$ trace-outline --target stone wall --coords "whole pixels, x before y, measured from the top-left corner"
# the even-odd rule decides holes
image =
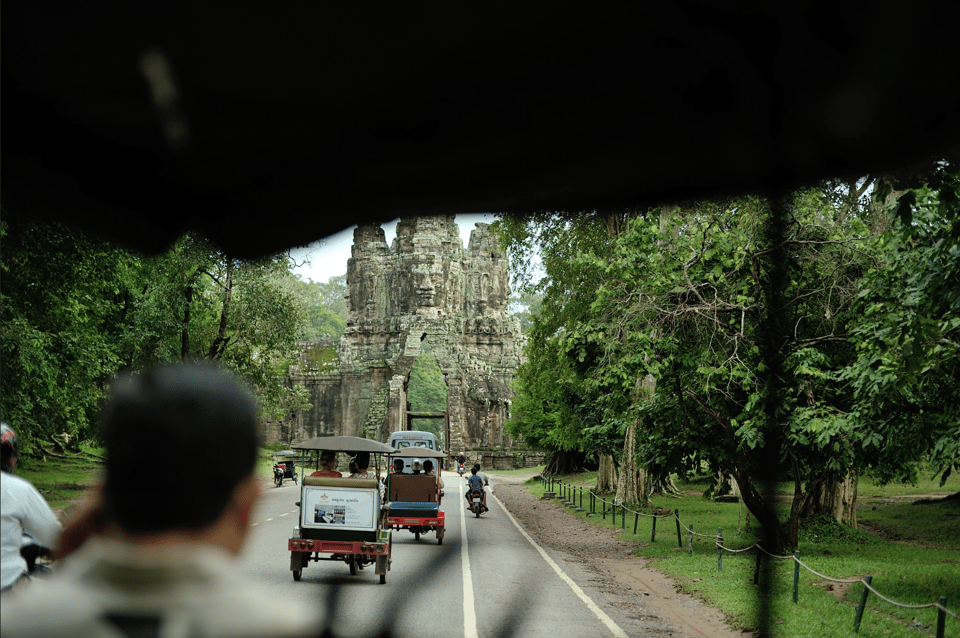
[[[347,271],[349,314],[346,331],[338,342],[305,343],[299,366],[291,368],[291,382],[302,384],[311,392],[312,409],[295,414],[277,430],[297,440],[323,434],[365,435],[385,442],[391,432],[405,428],[409,372],[420,354],[423,341],[428,340],[447,384],[448,415],[445,447],[449,452],[470,451],[479,460],[481,450],[510,454],[515,446],[503,429],[512,396],[511,381],[522,356],[523,340],[518,321],[507,313],[507,301],[510,294],[508,262],[488,224],[477,224],[465,249],[452,214],[401,219],[394,242],[389,247],[380,226],[358,226]]]

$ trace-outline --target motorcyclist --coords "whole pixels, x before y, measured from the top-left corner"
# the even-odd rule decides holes
[[[24,532],[28,533],[40,546],[52,549],[56,546],[62,527],[47,503],[36,489],[27,481],[13,474],[18,457],[18,446],[15,431],[5,423],[0,423],[0,449],[2,453],[0,460],[0,517],[0,588],[4,592],[29,580],[27,561],[21,554]]]
[[[468,488],[465,495],[468,504],[472,505],[471,500],[471,494],[478,491],[482,496],[481,506],[484,512],[488,511],[486,504],[486,492],[483,486],[489,484],[483,475],[478,474],[479,469],[479,465],[474,465],[471,469],[471,475],[468,479]]]
[[[462,476],[465,465],[466,459],[464,453],[460,452],[456,458],[457,468],[458,473]]]

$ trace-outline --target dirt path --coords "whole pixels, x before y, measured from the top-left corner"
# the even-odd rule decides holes
[[[565,555],[566,560],[578,563],[611,585],[635,595],[640,613],[659,617],[664,624],[678,629],[682,636],[694,638],[743,638],[749,635],[728,627],[721,612],[709,607],[690,595],[678,592],[675,584],[664,575],[648,566],[649,560],[631,554],[637,543],[620,540],[617,530],[589,524],[556,503],[539,500],[521,483],[531,476],[503,475],[489,473],[494,494],[539,542]]]

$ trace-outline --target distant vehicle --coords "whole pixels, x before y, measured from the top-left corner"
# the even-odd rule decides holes
[[[424,448],[436,452],[440,451],[437,441],[437,437],[433,433],[425,431],[399,431],[391,434],[388,441],[387,445],[398,450],[402,450],[409,447],[415,447]],[[404,466],[403,473],[408,474],[412,473],[413,464],[418,461],[421,467],[426,459],[434,456],[432,453],[422,458],[407,456],[403,456]]]
[[[296,485],[298,479],[294,459],[297,453],[292,450],[284,450],[273,454],[274,460],[273,473],[274,471],[274,482],[277,487],[281,487],[283,483],[284,479],[292,479]]]

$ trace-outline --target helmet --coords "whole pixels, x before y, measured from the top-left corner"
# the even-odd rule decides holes
[[[12,473],[18,457],[18,446],[15,432],[10,426],[5,423],[0,423],[0,452],[2,452],[2,462],[0,462],[0,470]]]

